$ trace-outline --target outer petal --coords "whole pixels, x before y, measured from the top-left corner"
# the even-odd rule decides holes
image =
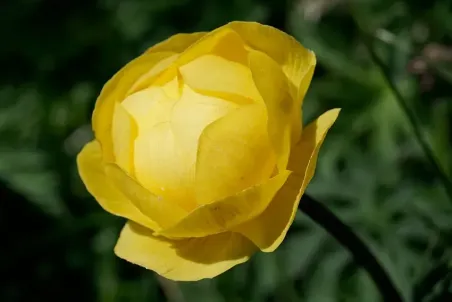
[[[140,56],[126,65],[106,83],[97,99],[92,119],[93,128],[96,138],[102,146],[104,157],[107,162],[112,162],[114,158],[112,143],[112,122],[115,105],[116,102],[122,102],[127,96],[133,85],[145,74],[152,71],[153,67],[163,60],[176,54],[172,52],[162,52],[160,53],[152,53]]]
[[[160,61],[150,70],[145,74],[139,78],[139,80],[135,83],[131,89],[130,94],[146,88],[150,87],[156,79],[155,76],[169,67],[179,58],[179,54],[184,52],[188,48],[206,35],[206,32],[197,32],[199,33],[182,34],[178,34],[174,35],[163,41],[151,47],[146,51],[144,55],[151,54],[155,55],[161,53],[173,53],[173,55],[166,58]],[[176,73],[170,72],[172,78]]]
[[[296,144],[300,138],[301,133],[302,129],[302,102],[307,92],[312,79],[314,73],[315,63],[315,56],[313,59],[313,65],[311,65],[305,76],[304,76],[300,85],[298,89],[298,95],[294,104],[295,109],[293,112],[291,120],[292,124],[292,131],[291,136],[292,140],[292,144]]]
[[[83,181],[87,189],[105,210],[115,215],[124,217],[146,226],[152,229],[159,229],[156,223],[147,217],[123,194],[110,182],[105,173],[100,145],[97,141],[92,141],[86,145],[78,155],[77,160],[78,170]]]
[[[146,189],[120,169],[117,165],[111,164],[107,164],[105,170],[107,177],[111,180],[113,185],[125,195],[129,200],[133,202],[138,209],[145,215],[156,222],[159,228],[152,228],[157,231],[161,228],[165,228],[172,225],[187,215],[187,212],[182,209],[176,204],[164,199],[160,196],[155,195]]]
[[[301,84],[305,76],[316,63],[315,56],[313,52],[303,47],[299,42],[289,35],[273,27],[253,22],[231,22],[224,27],[230,28],[239,34],[248,46],[264,53],[271,57],[277,64],[281,66],[283,71],[286,75],[291,83],[296,87],[298,91],[297,95],[300,96],[306,88]]]
[[[181,240],[170,240],[160,237],[153,236],[152,231],[134,223],[128,222],[122,231],[119,239],[115,248],[115,252],[117,256],[133,263],[154,271],[163,276],[169,279],[181,281],[194,281],[206,278],[211,278],[216,276],[238,264],[245,262],[258,249],[251,242],[240,234],[229,232],[201,238],[193,238]]]
[[[301,130],[301,108],[302,102],[310,83],[316,63],[316,58],[313,52],[303,47],[299,42],[289,35],[273,27],[251,22],[231,22],[225,26],[237,32],[248,46],[253,49],[263,52],[273,59],[282,69],[291,84],[292,96],[295,101],[293,114],[291,118],[293,127],[292,136],[293,141],[298,141]]]
[[[282,171],[286,169],[290,153],[291,137],[291,117],[295,109],[299,111],[294,105],[295,101],[290,94],[290,90],[286,76],[282,72],[280,67],[268,56],[262,52],[251,50],[249,53],[249,64],[255,84],[266,106],[268,118],[268,132],[271,143],[277,157],[277,165],[279,170]]]
[[[133,173],[133,150],[134,141],[136,137],[138,132],[136,123],[134,121],[128,113],[123,107],[120,103],[115,103],[114,111],[112,119],[112,139],[113,153],[115,157],[115,161],[121,168],[129,173]]]
[[[265,110],[259,103],[242,107],[228,114],[207,126],[204,130],[199,139],[195,179],[196,197],[198,204],[206,204],[233,195],[254,185],[261,183],[269,178],[274,170],[275,165],[274,156],[268,139]]]
[[[226,26],[222,26],[205,35],[190,47],[180,56],[176,62],[177,65],[181,66],[201,56],[209,54],[215,55],[231,61],[241,63],[246,65],[246,57],[247,53],[244,47],[243,41],[240,36],[240,35]]]
[[[206,55],[214,55],[222,58],[226,60],[247,65],[247,52],[244,46],[243,41],[237,33],[231,29],[225,26],[223,26],[205,35],[184,51],[172,65],[172,68],[168,68],[164,74],[160,77],[156,83],[160,85],[169,81],[174,76],[175,72],[179,67],[189,63],[196,59]],[[199,81],[192,80],[195,86]]]
[[[115,105],[115,102],[121,102],[129,95],[142,89],[146,88],[155,80],[157,76],[169,66],[177,58],[177,54],[182,52],[200,38],[206,33],[195,33],[193,34],[181,34],[175,35],[164,41],[155,45],[149,49],[143,54],[126,65],[105,84],[97,100],[93,115],[93,127],[96,137],[100,142],[103,147],[103,151],[107,161],[112,162],[114,157],[112,149],[111,129],[112,117]]]
[[[271,202],[278,191],[285,183],[291,172],[285,171],[280,174],[259,185],[254,186],[234,195],[210,204],[203,205],[195,210],[174,226],[160,232],[162,236],[175,238],[180,237],[202,237],[227,231],[233,227],[243,223],[248,220],[252,219],[262,213]]]
[[[254,84],[251,72],[247,66],[233,61],[228,60],[214,54],[209,54],[201,56],[182,66],[179,69],[185,83],[194,89],[204,94],[220,97],[240,103],[251,103],[261,98]],[[241,44],[237,46],[244,48]]]
[[[314,174],[318,152],[328,131],[335,121],[339,113],[340,109],[334,109],[325,113],[312,123],[303,131],[301,140],[293,149],[289,163],[289,168],[295,171],[291,175],[286,183],[277,194],[274,200],[264,212],[256,218],[232,230],[239,232],[251,240],[264,252],[270,252],[275,250],[281,243],[294,219],[298,206],[301,197]]]
[[[199,32],[195,33],[183,33],[174,35],[163,41],[154,45],[147,50],[146,53],[169,52],[181,53],[185,50],[191,45],[200,39],[208,33],[205,32]]]
[[[148,49],[144,54],[156,54],[164,52],[171,52],[175,54],[166,58],[157,64],[148,72],[138,79],[129,92],[132,93],[148,88],[152,85],[162,86],[170,81],[178,75],[176,69],[171,67],[176,65],[176,61],[180,61],[180,53],[182,53],[193,44],[207,34],[203,32],[187,34],[177,34],[164,41],[157,44]],[[160,76],[161,71],[162,75]]]

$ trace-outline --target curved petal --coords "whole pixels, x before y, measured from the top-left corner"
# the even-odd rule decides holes
[[[308,125],[306,129],[303,131],[301,140],[294,148],[292,152],[288,167],[293,171],[289,178],[268,207],[260,216],[233,229],[233,231],[239,232],[255,243],[262,251],[267,252],[273,251],[280,245],[295,217],[299,202],[301,197],[314,174],[318,152],[323,142],[328,131],[335,121],[339,113],[340,109],[333,109],[323,114],[315,121]]]
[[[150,87],[156,79],[155,76],[169,67],[179,58],[179,54],[184,52],[188,48],[206,35],[206,32],[200,32],[196,33],[192,33],[188,34],[184,33],[174,35],[163,41],[149,48],[144,54],[153,54],[165,52],[171,52],[173,55],[164,59],[157,64],[147,73],[140,78],[131,89],[130,93],[136,92],[142,89]],[[169,81],[178,74],[174,70],[170,70],[166,75],[165,80],[155,84],[161,86]]]
[[[240,35],[226,26],[222,26],[208,33],[189,47],[181,55],[176,62],[179,67],[195,59],[204,55],[210,54],[218,56],[230,61],[240,63],[246,65],[247,61],[247,52],[244,46],[243,40],[241,39]]]
[[[159,102],[152,108],[152,112],[148,112],[140,118],[137,114],[133,114],[137,121],[140,134],[135,143],[135,166],[136,178],[147,188],[154,193],[162,196],[166,199],[179,203],[181,207],[189,211],[196,207],[195,194],[195,168],[199,137],[207,125],[235,110],[238,106],[234,103],[215,98],[198,94],[185,85],[179,102],[168,101]],[[137,104],[136,108],[142,108],[143,112],[147,107]]]
[[[268,139],[265,109],[260,103],[241,107],[212,123],[205,128],[199,139],[195,178],[196,200],[198,204],[205,204],[231,196],[256,184],[261,183],[270,177],[275,167],[274,155]]]
[[[160,103],[168,101],[169,99],[160,87],[151,87],[129,95],[120,105],[132,118],[138,128],[138,132],[141,133],[148,131],[156,124],[167,120],[166,112],[161,107],[163,106],[158,106]]]
[[[267,207],[273,199],[275,195],[284,184],[291,173],[290,171],[285,171],[259,185],[254,186],[243,191],[237,194],[215,202],[201,206],[188,215],[174,226],[157,233],[165,237],[177,238],[202,237],[227,231],[236,226],[261,214]]]
[[[201,238],[192,238],[180,240],[171,240],[160,237],[154,237],[151,231],[135,223],[129,222],[123,229],[119,239],[115,247],[115,252],[117,256],[130,262],[154,271],[166,278],[179,281],[195,281],[207,278],[212,278],[226,271],[236,265],[247,261],[253,253],[257,250],[256,246],[240,234],[229,232]]]
[[[187,215],[187,212],[182,209],[175,204],[163,199],[161,196],[154,195],[130,177],[116,165],[112,164],[107,164],[105,168],[105,172],[107,176],[119,191],[125,196],[145,215],[157,223],[158,227],[152,229],[157,231],[161,228],[165,228],[173,225]]]
[[[106,211],[118,216],[124,217],[153,229],[158,229],[158,224],[147,217],[125,196],[117,188],[107,177],[104,168],[100,144],[96,141],[92,141],[87,143],[77,157],[78,170],[81,178],[90,194],[95,197],[98,202]]]
[[[268,134],[277,158],[277,166],[280,171],[285,171],[290,154],[291,136],[291,118],[293,111],[298,109],[294,107],[295,100],[291,97],[289,87],[286,76],[282,72],[280,67],[270,57],[263,53],[258,51],[250,50],[249,55],[249,64],[255,84],[266,106],[268,118]]]
[[[157,85],[160,85],[168,82],[174,75],[176,69],[196,59],[205,55],[214,55],[229,61],[239,63],[246,65],[247,63],[247,52],[244,46],[243,41],[237,33],[229,28],[224,26],[218,28],[213,31],[206,34],[194,43],[182,53],[173,63],[171,68],[168,68],[164,74],[156,81]]]
[[[302,103],[310,85],[314,73],[315,65],[315,61],[310,67],[306,74],[303,78],[299,88],[298,95],[295,101],[293,113],[291,119],[292,125],[291,129],[292,129],[291,137],[292,145],[296,144],[299,140],[302,132]]]
[[[205,94],[212,95],[218,97],[222,97],[226,99],[239,100],[240,103],[250,103],[261,98],[253,82],[252,74],[247,66],[224,58],[214,54],[208,54],[199,57],[180,67],[179,68],[180,72],[185,83],[192,88]]]
[[[169,52],[181,53],[197,41],[207,34],[207,32],[199,32],[195,33],[186,33],[176,34],[161,42],[156,44],[148,49],[145,53]]]
[[[112,120],[116,102],[122,102],[127,96],[133,85],[145,74],[151,72],[154,66],[163,60],[174,55],[174,52],[161,52],[159,53],[152,53],[143,55],[130,62],[111,78],[104,86],[96,102],[92,118],[92,123],[95,136],[102,146],[104,158],[107,162],[114,162],[114,156],[112,142]]]
[[[235,21],[224,26],[233,30],[238,33],[244,42],[250,47],[266,54],[272,58],[282,69],[284,73],[297,90],[297,93],[294,97],[301,102],[300,96],[306,88],[302,83],[305,76],[316,63],[315,53],[305,48],[296,40],[291,36],[273,27],[253,22],[245,22]]]
[[[115,158],[115,162],[123,169],[129,173],[133,172],[133,159],[134,141],[138,133],[137,125],[133,119],[123,107],[120,103],[115,103],[114,111],[112,119],[112,141],[113,151]]]
[[[105,84],[97,100],[93,115],[93,127],[96,137],[102,144],[106,146],[103,150],[107,161],[113,161],[114,156],[111,150],[111,121],[114,109],[115,102],[121,102],[129,95],[140,90],[148,87],[156,77],[176,60],[179,54],[205,35],[205,33],[195,33],[193,34],[181,34],[175,35],[166,40],[151,47],[145,53],[128,63]]]
[[[305,48],[295,39],[291,36],[273,27],[252,22],[246,22],[234,21],[225,26],[237,32],[245,43],[251,48],[266,54],[274,60],[289,80],[292,93],[292,97],[295,101],[293,114],[291,118],[292,122],[292,142],[298,142],[301,132],[301,109],[303,100],[311,81],[314,71],[316,63],[315,53]]]
[[[152,87],[154,83],[158,78],[160,74],[161,74],[178,58],[179,54],[174,54],[164,58],[157,63],[147,72],[141,75],[134,83],[127,92],[126,97],[143,90]],[[176,78],[177,74],[173,72],[173,78]],[[161,54],[159,53],[153,54],[154,55]]]

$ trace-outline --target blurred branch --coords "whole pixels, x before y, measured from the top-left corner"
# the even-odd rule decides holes
[[[446,260],[437,265],[432,269],[421,279],[417,283],[414,287],[413,294],[413,302],[422,302],[428,295],[432,293],[434,287],[440,282],[445,279],[452,272]]]
[[[412,293],[413,302],[422,302],[434,292],[436,286],[447,278],[447,276],[452,274],[452,268],[449,262],[452,257],[452,251],[450,248],[450,238],[452,238],[449,233],[442,230],[428,217],[419,213],[417,213],[418,218],[431,229],[436,231],[438,238],[436,238],[434,244],[428,247],[426,254],[429,254],[430,259],[441,259],[429,269],[423,269],[423,271],[427,271],[416,283],[413,288]]]
[[[298,208],[315,222],[321,226],[342,245],[349,250],[357,264],[363,267],[374,281],[382,296],[384,301],[399,302],[403,302],[403,298],[390,279],[387,273],[370,250],[358,236],[333,213],[329,209],[319,202],[306,194],[304,194]]]
[[[179,287],[178,284],[174,281],[169,280],[161,276],[156,274],[156,278],[168,302],[185,302],[182,292]]]
[[[374,63],[380,70],[388,86],[392,92],[395,98],[408,120],[411,128],[417,140],[431,165],[435,173],[441,181],[451,202],[452,202],[452,183],[438,161],[423,134],[418,119],[415,114],[410,108],[407,101],[391,79],[390,73],[388,68],[383,61],[377,54],[372,46],[373,37],[362,23],[353,12],[353,6],[351,9],[352,13],[352,17],[363,38],[364,44]]]

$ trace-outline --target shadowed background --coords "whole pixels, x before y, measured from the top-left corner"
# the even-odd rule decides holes
[[[305,123],[328,108],[343,107],[338,121],[327,138],[321,151],[316,175],[307,192],[322,201],[365,239],[375,252],[403,294],[414,301],[452,301],[452,203],[411,132],[408,121],[379,70],[366,51],[365,38],[355,25],[357,19],[371,36],[371,46],[388,66],[391,79],[407,99],[435,155],[448,176],[452,171],[452,46],[452,5],[451,1],[385,0],[364,0],[352,2],[343,0],[105,0],[83,1],[29,0],[3,0],[0,5],[0,67],[0,274],[0,301],[66,301],[133,302],[156,301],[256,302],[260,301],[353,302],[380,301],[378,292],[366,273],[356,266],[349,254],[321,229],[300,213],[282,246],[272,254],[258,253],[249,262],[234,268],[215,279],[192,283],[173,283],[157,277],[154,273],[120,260],[113,253],[113,247],[124,220],[105,213],[86,191],[77,174],[75,157],[83,144],[92,138],[90,119],[95,100],[103,84],[126,63],[149,47],[175,33],[210,30],[233,20],[252,20],[271,25],[290,33],[318,54],[318,66],[304,106]]]

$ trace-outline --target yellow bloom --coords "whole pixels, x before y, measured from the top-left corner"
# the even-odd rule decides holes
[[[318,152],[327,132],[338,116],[338,108],[326,112],[302,131],[301,116],[302,101],[310,83],[316,62],[315,55],[286,34],[272,27],[246,22],[232,22],[209,33],[178,34],[151,48],[120,70],[104,87],[97,101],[92,120],[95,139],[84,147],[77,159],[79,172],[88,190],[105,210],[128,219],[115,248],[115,252],[119,257],[152,270],[167,278],[177,280],[196,280],[213,277],[248,259],[257,250],[271,252],[279,246],[294,218],[300,198],[313,175]]]

